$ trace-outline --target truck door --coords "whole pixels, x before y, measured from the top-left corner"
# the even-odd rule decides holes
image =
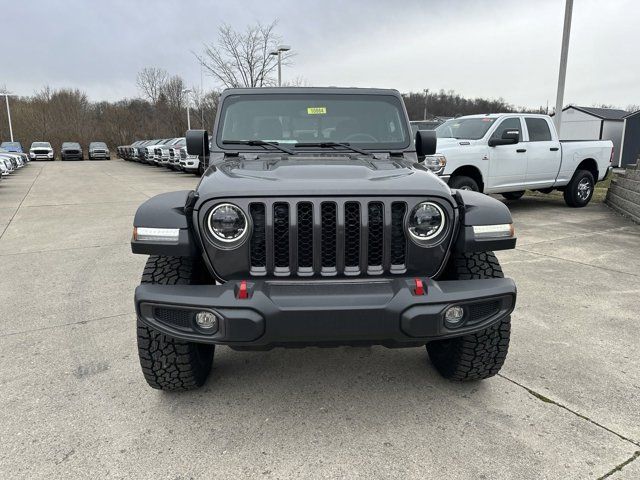
[[[554,184],[560,168],[561,160],[561,146],[554,129],[552,135],[551,125],[549,125],[550,119],[539,117],[525,117],[525,122],[528,134],[528,141],[522,144],[526,146],[528,155],[527,170],[525,179],[526,187],[532,189],[551,187]]]
[[[488,149],[489,161],[489,173],[487,185],[490,192],[502,192],[524,190],[524,186],[527,162],[527,156],[526,147],[521,143],[495,146]],[[521,140],[523,129],[519,117],[509,117],[502,120],[491,135],[490,138],[501,138],[504,130],[519,130]]]

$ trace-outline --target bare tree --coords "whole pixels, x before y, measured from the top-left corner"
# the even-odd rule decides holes
[[[228,23],[219,27],[217,44],[205,44],[202,55],[194,54],[203,67],[222,85],[226,87],[261,87],[275,84],[272,74],[277,67],[277,57],[269,54],[276,49],[280,41],[280,37],[274,32],[278,21],[274,21],[266,26],[259,23],[248,26],[244,32],[235,31]],[[293,54],[288,51],[281,53],[281,63],[290,65]]]
[[[155,67],[145,67],[137,74],[137,86],[142,92],[152,103],[156,103],[169,78],[168,72],[163,69]]]

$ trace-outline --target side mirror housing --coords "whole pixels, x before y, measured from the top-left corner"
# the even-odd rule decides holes
[[[516,129],[509,129],[504,131],[500,139],[495,138],[489,139],[488,144],[491,147],[503,145],[508,145],[515,144],[519,143],[520,137],[520,131]]]
[[[188,130],[186,134],[186,138],[187,154],[197,156],[204,157],[209,155],[209,143],[208,132],[205,130]]]
[[[415,142],[416,152],[418,157],[423,157],[427,155],[432,155],[436,153],[437,143],[437,136],[435,130],[418,130],[416,133]]]

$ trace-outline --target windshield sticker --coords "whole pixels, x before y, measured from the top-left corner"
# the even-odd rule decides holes
[[[323,115],[327,113],[326,111],[326,107],[308,107],[307,110],[307,114],[310,115],[316,115],[320,114]]]

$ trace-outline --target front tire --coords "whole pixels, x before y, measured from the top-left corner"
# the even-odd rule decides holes
[[[480,190],[477,182],[473,178],[466,176],[462,175],[458,175],[451,178],[449,183],[450,188],[454,189],[478,191]]]
[[[455,338],[430,342],[426,347],[431,361],[438,372],[445,378],[460,381],[471,381],[489,378],[497,374],[503,366],[508,350],[510,335],[510,315],[481,331]],[[458,255],[452,259],[445,275],[446,279],[453,280],[493,278],[504,278],[503,273],[499,263],[492,251],[481,253],[466,253]]]
[[[144,377],[148,384],[155,389],[171,391],[181,391],[194,389],[204,385],[211,369],[215,349],[215,345],[202,344],[175,339],[147,325],[138,317],[137,322],[137,338],[139,358]],[[200,265],[191,258],[182,257],[150,256],[143,272],[141,284],[161,284],[170,285],[202,283],[205,273],[200,269]]]
[[[572,179],[566,187],[564,191],[564,200],[567,205],[574,208],[580,208],[586,206],[593,196],[595,185],[594,177],[588,170],[577,170]]]

